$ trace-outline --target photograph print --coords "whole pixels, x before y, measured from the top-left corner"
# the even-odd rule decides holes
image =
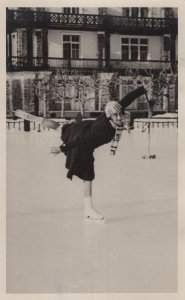
[[[178,229],[178,52],[178,7],[96,7],[6,7],[6,14],[6,275],[6,293],[11,294],[148,293],[177,293]]]

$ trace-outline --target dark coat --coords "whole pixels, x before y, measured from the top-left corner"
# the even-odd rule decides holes
[[[67,148],[66,153],[66,163],[65,165],[68,170],[67,177],[71,179],[74,174],[81,179],[87,181],[91,181],[95,178],[94,167],[94,158],[93,153],[96,148],[110,142],[114,137],[115,133],[115,129],[111,125],[109,121],[106,117],[105,113],[102,113],[97,119],[93,120],[86,120],[66,125],[62,129],[62,134],[61,139],[65,144]],[[126,95],[119,103],[121,104],[122,110],[130,104],[134,100],[141,95],[145,93],[144,87],[140,87]]]
[[[115,134],[115,129],[111,125],[105,114],[103,113],[95,120],[88,120],[82,121],[78,123],[74,123],[64,126],[62,130],[62,140],[70,149],[66,153],[66,165],[65,165],[68,170],[67,177],[71,179],[73,175],[77,175],[80,179],[89,181],[93,180],[95,176],[94,171],[94,158],[93,153],[96,148],[100,146],[110,142],[113,138]]]

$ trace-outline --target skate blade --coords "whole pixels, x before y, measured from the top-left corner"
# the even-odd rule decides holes
[[[85,217],[84,220],[85,223],[95,223],[99,224],[107,222],[106,221],[106,219],[105,218],[99,219],[94,219],[89,217]]]

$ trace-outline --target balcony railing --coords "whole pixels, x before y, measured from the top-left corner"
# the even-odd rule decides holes
[[[82,69],[100,69],[105,67],[105,60],[99,61],[96,59],[72,59],[54,58],[52,57],[47,59],[47,66],[45,62],[44,64],[44,59],[41,57],[33,57],[30,59],[27,57],[21,57],[13,56],[10,58],[8,58],[7,62],[7,66],[10,68],[19,70],[20,69],[27,69],[31,68],[35,69],[40,68],[45,69],[50,68],[48,69],[60,68],[77,69],[75,68]]]
[[[47,59],[47,64],[42,57],[32,57],[31,59],[27,57],[21,57],[13,56],[7,59],[7,71],[21,71],[26,70],[24,71],[39,70],[48,70],[57,68],[72,69],[87,70],[91,71],[96,70],[100,71],[105,70],[106,66],[106,60],[88,59],[69,59],[71,60],[60,58],[55,58],[51,57]],[[136,61],[124,61],[117,59],[113,60],[110,60],[108,66],[109,70],[113,70],[117,71],[131,69],[137,69],[150,70],[161,69],[165,66],[166,67],[170,66],[170,61],[158,60]]]
[[[83,30],[108,30],[111,32],[125,32],[125,30],[132,30],[137,31],[139,30],[142,35],[142,30],[149,31],[147,32],[153,33],[161,31],[164,32],[170,32],[177,33],[177,18],[145,18],[137,17],[139,18],[117,16],[105,15],[98,15],[76,14],[68,14],[51,12],[41,11],[33,11],[11,10],[7,9],[7,27],[12,28],[34,26],[32,27],[65,28],[77,28]]]

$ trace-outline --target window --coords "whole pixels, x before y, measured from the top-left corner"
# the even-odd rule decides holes
[[[105,7],[102,7],[98,8],[98,14],[101,15],[106,15],[107,13],[107,8]]]
[[[70,14],[70,8],[66,7],[64,9],[64,13],[66,14]]]
[[[136,18],[140,17],[142,18],[146,18],[148,17],[149,9],[146,7],[126,7],[122,8],[122,16],[125,17],[132,17]]]
[[[140,59],[141,61],[145,61],[147,60],[148,52],[148,39],[144,38],[141,38],[140,41]]]
[[[140,60],[142,61],[146,61],[147,59],[147,53],[148,55],[147,47],[145,46],[140,46]]]
[[[129,60],[129,38],[123,38],[121,39],[122,45],[122,59],[125,60]]]
[[[172,8],[165,8],[164,10],[164,14],[165,18],[167,18],[174,17],[174,13]]]
[[[131,8],[131,17],[136,17],[136,19],[139,15],[139,8],[138,7],[135,7]]]
[[[122,60],[128,61],[126,60],[138,61],[138,60],[142,61],[146,61],[148,56],[148,39],[146,38],[138,38],[132,37],[134,38],[127,38],[125,37],[121,39],[121,44]]]
[[[131,46],[131,60],[133,61],[137,61],[138,59],[138,47],[136,46]]]
[[[45,8],[43,7],[36,7],[36,10],[39,11],[45,11]]]
[[[122,59],[126,61],[129,60],[129,46],[124,45],[123,47],[122,45]]]
[[[79,14],[79,7],[64,7],[64,13],[67,14]]]
[[[37,31],[35,32],[36,38],[36,56],[38,57],[42,57],[42,35],[41,31]]]
[[[131,38],[131,44],[138,44],[138,39],[136,38]]]
[[[17,9],[24,11],[30,11],[32,9],[28,7],[20,7]]]
[[[79,45],[77,44],[73,44],[72,47],[72,58],[79,58]]]
[[[164,51],[169,51],[170,49],[171,41],[170,40],[170,36],[164,36],[163,41],[164,41],[163,45]]]
[[[66,59],[76,58],[77,59],[79,58],[80,44],[80,36],[78,35],[63,35],[63,57]]]
[[[131,41],[131,48],[130,46],[131,52],[131,60],[134,61],[138,60],[138,48],[137,43],[138,45],[138,39],[136,38],[132,38],[130,39]]]
[[[146,7],[142,7],[141,10],[141,18],[147,18],[148,16],[148,8]]]
[[[122,16],[125,17],[129,17],[129,8],[122,8]]]

